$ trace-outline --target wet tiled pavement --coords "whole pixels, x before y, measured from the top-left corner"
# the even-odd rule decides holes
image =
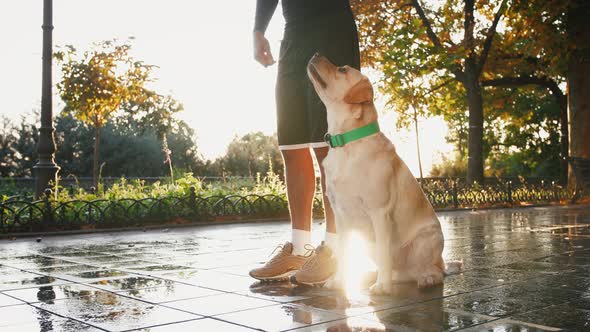
[[[396,285],[392,296],[369,296],[365,290],[346,294],[321,288],[297,287],[288,283],[262,284],[248,277],[248,270],[265,260],[276,245],[289,238],[289,224],[282,222],[210,226],[165,230],[46,237],[38,244],[34,238],[0,241],[0,331],[248,331],[254,330],[277,331],[442,331],[451,330],[474,331],[590,331],[590,205],[582,206],[448,212],[439,213],[445,236],[445,259],[464,261],[463,273],[446,277],[444,286],[421,291],[413,285]],[[323,235],[323,225],[315,223],[314,241],[319,241]]]

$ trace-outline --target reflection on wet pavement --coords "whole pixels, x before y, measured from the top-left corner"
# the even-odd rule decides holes
[[[250,331],[255,330],[278,331],[555,331],[562,329],[573,331],[590,330],[590,206],[581,206],[450,212],[439,212],[445,238],[445,259],[464,261],[463,273],[446,276],[444,285],[421,291],[411,284],[394,285],[392,296],[370,296],[365,289],[350,295],[328,289],[296,286],[288,282],[262,283],[250,278],[247,271],[266,260],[274,247],[289,237],[289,224],[280,222],[210,226],[150,231],[45,237],[39,244],[33,238],[13,241],[0,240],[0,331]],[[322,225],[314,225],[314,244],[323,237]],[[364,284],[368,284],[376,274],[367,272]]]

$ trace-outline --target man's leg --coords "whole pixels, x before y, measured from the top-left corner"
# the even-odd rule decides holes
[[[325,243],[334,249],[336,247],[337,243],[335,216],[328,198],[326,194],[326,178],[324,169],[322,163],[329,151],[329,147],[323,147],[321,148],[314,148],[314,152],[318,163],[320,168],[321,180],[321,186],[322,190],[324,207],[326,224],[326,230]]]
[[[321,163],[327,155],[328,147],[324,148],[314,148],[314,152],[317,160],[320,165],[321,181],[326,222],[326,237],[323,245],[317,247],[315,253],[306,263],[291,279],[292,282],[297,284],[318,285],[323,284],[333,276],[337,268],[337,262],[331,251],[338,249],[338,238],[336,235],[335,217],[329,201],[326,196],[326,192],[325,187],[326,183],[324,171]]]
[[[312,207],[315,190],[315,175],[311,153],[308,147],[303,149],[285,150],[281,150],[285,167],[285,175],[290,215],[291,219],[293,251],[293,255],[304,255],[307,251],[304,246],[311,243],[311,229]]]
[[[264,266],[256,268],[249,272],[252,277],[260,280],[271,281],[285,280],[301,269],[309,257],[309,251],[307,245],[311,244],[311,224],[312,204],[315,191],[315,175],[311,153],[308,147],[304,149],[281,150],[285,166],[285,175],[292,230],[292,240],[279,247],[280,251],[267,262]]]

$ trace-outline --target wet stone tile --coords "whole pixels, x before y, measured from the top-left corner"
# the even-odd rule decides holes
[[[131,259],[128,257],[121,256],[107,255],[103,255],[99,256],[89,257],[84,257],[76,258],[76,261],[93,264],[94,265],[98,265],[108,263],[114,263],[126,261],[128,261]]]
[[[143,272],[150,273],[148,272],[159,271],[170,271],[189,270],[193,268],[185,266],[179,265],[149,265],[147,266],[130,267],[127,269],[134,271]]]
[[[173,282],[169,282],[166,286],[149,288],[136,289],[127,291],[119,292],[117,293],[122,295],[135,298],[154,303],[168,302],[201,297],[223,294],[222,292],[212,290],[196,286]]]
[[[314,324],[321,324],[331,321],[343,319],[344,316],[329,312],[315,309],[302,305],[289,303],[236,312],[218,316],[217,318],[253,328],[268,331],[279,331],[298,328]]]
[[[135,267],[139,267],[153,265],[154,263],[149,261],[137,260],[123,260],[125,261],[113,262],[108,262],[100,264],[102,266],[107,266],[113,268],[129,269]]]
[[[165,280],[155,278],[136,276],[132,276],[128,277],[115,279],[105,279],[89,283],[89,285],[99,288],[111,291],[117,291],[137,289],[155,287],[162,286],[166,283]]]
[[[480,267],[460,273],[463,275],[472,277],[497,280],[496,281],[501,283],[506,282],[515,282],[534,278],[539,277],[539,273],[537,271],[519,270],[513,270],[501,268],[478,268]]]
[[[55,256],[60,257],[67,260],[70,259],[75,259],[90,258],[94,259],[103,257],[108,255],[106,255],[98,252],[88,251],[67,251],[63,252],[56,252],[51,255]]]
[[[87,332],[103,332],[104,330],[73,320],[66,319],[55,315],[50,315],[41,319],[38,322],[21,324],[10,327],[2,328],[2,332],[34,332],[45,331],[76,332],[80,331]]]
[[[556,255],[554,256],[544,257],[539,259],[535,259],[535,261],[555,264],[574,265],[590,265],[590,257],[569,256],[563,255]]]
[[[83,279],[94,279],[114,277],[122,277],[130,275],[126,272],[118,270],[95,270],[93,271],[88,271],[77,273],[72,274],[72,276]]]
[[[242,332],[255,331],[245,327],[214,319],[215,318],[204,318],[202,319],[192,320],[190,321],[160,326],[137,330],[132,331],[153,332],[166,332],[189,331],[207,331]]]
[[[544,277],[537,279],[538,284],[542,285],[545,287],[560,289],[566,289],[581,292],[590,295],[590,277],[585,277],[579,276],[575,274],[569,274],[565,275],[558,275],[554,276]]]
[[[512,316],[512,319],[542,325],[566,329],[572,331],[586,331],[590,330],[590,310],[579,309],[569,304],[561,304],[533,311],[519,315]]]
[[[501,268],[514,270],[533,271],[539,274],[546,274],[569,273],[573,273],[578,271],[575,266],[566,266],[558,264],[543,262],[537,262],[529,261],[527,262],[521,262],[513,263],[501,266]]]
[[[55,267],[51,267],[34,269],[30,269],[29,271],[49,275],[73,275],[79,272],[96,270],[96,266],[80,264],[82,265],[74,265]]]
[[[312,289],[304,287],[299,287],[287,281],[283,282],[278,282],[268,283],[256,281],[251,284],[247,290],[236,291],[236,293],[279,302],[291,302],[308,298],[314,296]]]
[[[121,331],[179,322],[198,318],[202,317],[197,315],[139,301],[120,296],[112,293],[101,292],[87,296],[57,300],[51,303],[38,303],[32,305],[41,309],[53,312],[61,316],[83,321],[87,323],[109,331]]]
[[[0,293],[0,307],[10,306],[15,305],[19,305],[23,304],[23,302],[6,295]]]
[[[573,298],[578,298],[586,294],[566,288],[548,288],[543,282],[545,278],[541,277],[539,278],[501,286],[492,289],[484,290],[486,292],[498,294],[498,295],[510,297],[525,301],[553,304],[563,303]]]
[[[5,275],[18,272],[21,270],[19,269],[10,267],[0,264],[0,280],[2,280],[4,275]]]
[[[585,256],[590,256],[590,247],[580,245],[578,246],[574,246],[570,248],[570,250],[563,253],[561,254],[569,255],[567,254],[573,253],[580,254],[578,255]]]
[[[66,260],[55,258],[38,255],[29,255],[27,256],[21,256],[7,259],[3,260],[2,264],[11,267],[22,269],[37,269],[49,267],[60,266],[75,265],[75,263]]]
[[[316,297],[293,302],[295,304],[303,305],[310,308],[332,312],[344,316],[359,315],[369,313],[374,311],[387,309],[402,305],[397,302],[393,299],[387,296],[376,298],[372,296],[364,295],[365,296],[358,295],[353,298],[349,298],[344,294],[339,294],[335,295]]]
[[[280,240],[290,237],[289,223],[225,225],[163,231],[133,232],[55,237],[36,244],[32,241],[0,242],[0,297],[17,294],[19,299],[46,305],[62,301],[73,301],[72,312],[76,312],[82,298],[118,303],[112,292],[119,292],[121,298],[147,305],[151,302],[168,303],[197,300],[232,292],[234,296],[270,302],[269,308],[286,305],[340,316],[336,319],[305,327],[304,323],[294,324],[293,314],[282,312],[276,322],[263,322],[272,316],[262,315],[254,323],[272,328],[306,328],[313,330],[342,329],[348,331],[412,330],[411,325],[421,316],[404,308],[437,301],[437,309],[430,312],[436,319],[435,324],[424,324],[424,329],[439,330],[467,327],[472,330],[496,325],[496,329],[543,330],[544,325],[523,319],[497,318],[524,315],[547,308],[566,305],[578,314],[590,310],[589,278],[590,272],[590,237],[584,233],[590,224],[590,209],[586,206],[473,211],[440,213],[445,235],[445,259],[464,259],[463,273],[446,277],[444,285],[420,292],[414,287],[395,287],[394,295],[381,298],[368,296],[366,289],[343,298],[341,293],[321,288],[295,287],[289,283],[261,284],[249,277],[247,272],[258,262],[264,262]],[[370,316],[376,310],[383,312],[404,312],[391,322]],[[586,318],[582,315],[574,316],[571,331],[581,330],[575,324]],[[236,315],[249,311],[261,312],[263,308],[246,309],[221,315]],[[174,322],[165,322],[156,328],[173,331]],[[43,274],[24,272],[1,265],[10,263],[17,267]],[[119,317],[128,317],[117,310],[112,314],[112,327]],[[557,232],[535,232],[535,230],[556,226]],[[306,321],[306,315],[296,311],[296,321]],[[322,232],[313,232],[314,243],[322,239]],[[132,328],[147,330],[152,329],[140,322]],[[86,284],[77,289],[71,281]],[[123,271],[129,275],[121,275],[109,271]],[[245,322],[253,318],[243,314]],[[361,315],[346,319],[344,315]],[[284,324],[285,316],[292,319]],[[34,332],[39,326],[31,325]],[[62,330],[57,324],[55,330]]]
[[[446,298],[444,298],[442,302],[445,308],[459,310],[484,315],[498,317],[502,317],[531,310],[538,309],[549,306],[555,303],[554,299],[548,298],[541,294],[531,294],[525,297],[516,295],[517,291],[527,292],[520,289],[516,291],[491,289],[492,290],[481,291],[462,294]]]
[[[448,276],[444,278],[443,285],[444,290],[443,295],[445,296],[454,295],[467,292],[486,289],[498,286],[506,283],[506,280],[501,278],[495,279],[484,277],[475,276],[467,271],[466,273]]]
[[[414,284],[404,284],[400,285],[393,285],[393,291],[391,295],[385,295],[381,296],[369,295],[367,289],[355,294],[347,294],[330,290],[324,292],[323,296],[313,297],[303,300],[293,302],[313,308],[348,316],[364,314],[375,311],[394,308],[439,298],[443,296],[443,287],[435,287],[427,289],[418,289]]]
[[[205,316],[213,316],[231,312],[268,306],[276,305],[277,302],[260,299],[236,294],[227,293],[225,294],[215,295],[198,298],[164,303],[165,306],[186,311]]]
[[[245,277],[249,277],[249,271],[260,266],[261,265],[257,263],[255,264],[239,265],[217,268],[209,269],[212,271],[225,273],[230,274],[232,274]]]
[[[289,331],[300,332],[379,332],[392,331],[392,329],[377,321],[355,317],[333,321],[326,323],[309,326],[295,329]],[[398,327],[395,331],[403,332],[405,330]]]
[[[169,272],[156,275],[160,278],[169,279],[189,284],[213,289],[226,292],[243,292],[248,291],[250,286],[257,281],[249,277],[245,277],[222,273],[205,270],[187,270],[185,271]]]
[[[498,332],[502,331],[521,332],[542,332],[557,331],[561,331],[561,329],[518,321],[510,319],[500,319],[487,323],[479,325],[474,326],[466,329],[462,329],[461,332]]]
[[[479,315],[464,311],[444,308],[442,300],[434,300],[425,303],[380,311],[360,316],[358,318],[368,319],[382,324],[386,326],[388,330],[396,331],[405,329],[409,330],[428,331],[452,331],[484,323],[495,318],[492,317]]]
[[[0,291],[7,290],[26,288],[41,286],[61,285],[62,284],[69,283],[69,281],[58,279],[52,276],[48,276],[26,272],[22,272],[17,275],[13,275],[6,280],[0,282]]]
[[[67,284],[55,286],[44,286],[36,288],[29,288],[3,292],[6,294],[28,303],[43,302],[49,303],[57,300],[69,298],[78,298],[78,297],[94,295],[101,292],[106,292],[96,288],[81,284],[70,283],[72,284]]]
[[[585,295],[589,293],[584,293],[583,296],[579,297],[572,297],[567,300],[567,303],[577,308],[586,310],[590,310],[590,295]]]
[[[76,331],[93,332],[100,330],[88,325],[64,318],[58,316],[46,311],[27,305],[20,305],[18,306],[6,307],[0,308],[0,331],[5,332],[28,332],[51,331],[57,331],[72,332]]]

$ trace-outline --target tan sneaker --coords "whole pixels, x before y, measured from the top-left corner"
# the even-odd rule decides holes
[[[301,268],[309,257],[309,256],[292,255],[293,246],[290,242],[286,242],[284,245],[280,245],[274,250],[280,249],[280,251],[274,256],[262,267],[253,269],[249,272],[250,276],[256,279],[264,281],[278,281],[287,280]]]
[[[332,255],[332,250],[322,242],[320,246],[315,249],[315,253],[307,260],[300,270],[295,273],[290,279],[291,282],[297,284],[301,284],[313,286],[322,285],[332,277],[336,271],[337,267],[337,261]]]

